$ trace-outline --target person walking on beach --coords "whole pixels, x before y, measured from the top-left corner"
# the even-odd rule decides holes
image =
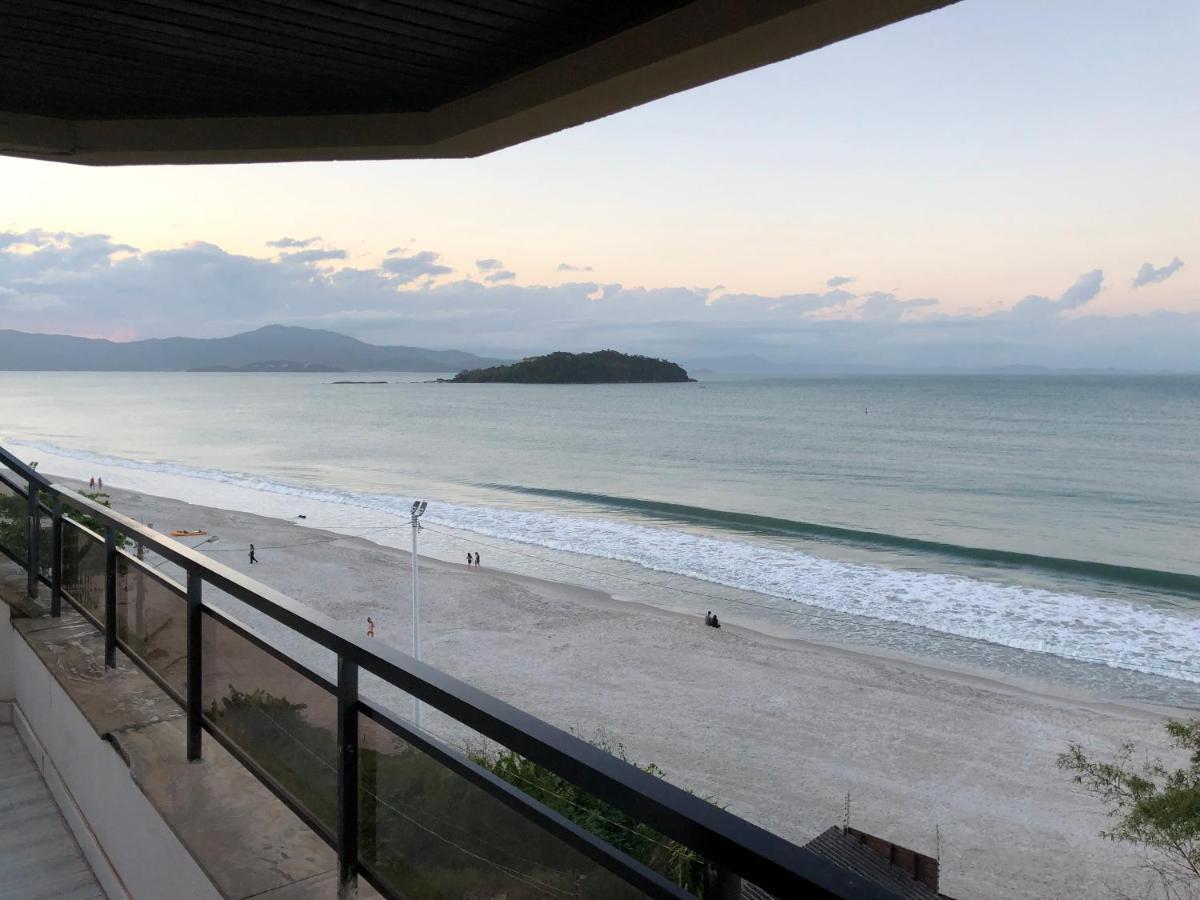
[[[89,479],[89,490],[95,490],[96,485],[96,481],[94,476]]]
[[[251,542],[249,549],[249,564],[256,564],[257,562],[256,554],[254,545]]]
[[[480,567],[480,555],[478,551],[474,552],[474,563],[475,567]]]
[[[375,624],[371,616],[367,616],[367,636],[373,638],[375,635]]]
[[[468,551],[466,555],[467,559],[467,564],[469,568],[473,565],[472,553]]]
[[[98,490],[103,491],[103,481],[101,476],[97,480],[96,485]]]

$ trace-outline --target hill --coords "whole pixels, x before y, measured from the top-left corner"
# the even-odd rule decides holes
[[[431,350],[417,347],[372,345],[335,332],[287,326],[273,325],[228,337],[204,339],[179,337],[143,340],[120,343],[107,340],[0,330],[0,370],[21,371],[181,371],[200,369],[242,370],[252,366],[270,372],[271,361],[284,361],[308,371],[388,371],[447,372],[504,362],[455,350]]]
[[[460,372],[452,381],[471,383],[497,382],[543,384],[648,383],[693,381],[684,369],[672,362],[643,356],[624,354],[610,349],[590,353],[576,354],[561,352],[528,358],[512,364]]]

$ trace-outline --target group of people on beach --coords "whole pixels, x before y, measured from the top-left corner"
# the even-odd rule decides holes
[[[470,567],[480,567],[480,555],[477,551],[472,554],[469,550],[466,554],[466,564]]]
[[[89,480],[89,489],[94,491],[98,490],[103,491],[103,478],[91,477]]]
[[[705,624],[710,627],[717,628],[721,627],[718,616],[711,612],[713,611],[707,611],[705,618]]]

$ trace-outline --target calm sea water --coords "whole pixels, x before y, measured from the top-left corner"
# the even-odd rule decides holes
[[[403,517],[414,495],[431,499],[422,549],[454,560],[473,547],[496,566],[603,587],[618,594],[702,614],[705,608],[768,630],[867,643],[1015,673],[1063,679],[1115,695],[1200,704],[1200,376],[993,376],[712,379],[697,384],[598,386],[438,385],[421,376],[389,376],[386,385],[333,385],[322,375],[0,373],[0,440],[61,476],[103,475],[109,484],[288,517],[404,546]]]

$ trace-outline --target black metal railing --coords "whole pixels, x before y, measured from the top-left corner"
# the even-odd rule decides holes
[[[387,897],[461,895],[484,884],[514,897],[690,897],[678,884],[510,784],[457,748],[415,727],[359,693],[359,673],[369,673],[693,851],[703,862],[702,896],[733,897],[740,877],[779,897],[891,898],[889,891],[575,737],[380,642],[365,644],[344,625],[75,491],[59,487],[0,447],[0,551],[26,570],[29,597],[48,587],[51,615],[59,616],[64,599],[104,633],[106,666],[115,667],[118,649],[187,711],[186,756],[201,759],[203,734],[217,741],[338,852],[339,897],[353,897],[360,874]],[[203,598],[206,588],[222,592],[336,656],[336,679],[323,676]],[[172,580],[140,560],[147,549],[182,569],[186,583]],[[23,529],[14,509],[26,513]]]

